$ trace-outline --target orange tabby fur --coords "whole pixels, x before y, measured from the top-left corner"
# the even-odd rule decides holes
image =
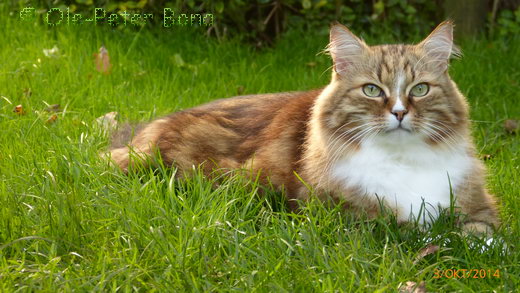
[[[394,45],[368,46],[340,24],[332,26],[329,50],[334,60],[334,70],[331,83],[325,88],[311,91],[243,96],[219,100],[155,120],[142,129],[131,141],[128,146],[112,149],[110,153],[111,159],[125,171],[136,163],[145,164],[158,153],[165,164],[186,171],[201,164],[208,175],[215,167],[230,169],[243,168],[261,173],[262,178],[285,192],[289,198],[308,199],[310,192],[298,178],[297,174],[321,196],[329,195],[347,200],[350,209],[365,211],[372,215],[377,214],[380,207],[378,201],[366,196],[361,189],[354,186],[347,187],[332,176],[330,170],[339,158],[354,156],[368,137],[362,132],[378,135],[385,132],[385,119],[396,105],[398,96],[402,96],[403,115],[410,117],[411,132],[423,132],[429,134],[423,139],[434,149],[448,149],[456,142],[464,142],[466,154],[471,158],[471,168],[456,190],[456,204],[465,215],[465,230],[483,232],[499,224],[495,202],[484,186],[484,168],[476,158],[469,130],[468,104],[448,74],[447,67],[449,55],[457,52],[453,46],[446,55],[437,54],[451,42],[452,24],[444,21],[431,35],[418,45]],[[407,98],[399,93],[393,96],[394,86],[398,81],[412,83],[416,80],[428,81],[430,90],[424,98]],[[368,83],[377,83],[389,95],[374,99],[365,97],[360,89]],[[362,127],[366,121],[376,127],[371,132]],[[396,207],[392,207],[396,213],[402,212]]]

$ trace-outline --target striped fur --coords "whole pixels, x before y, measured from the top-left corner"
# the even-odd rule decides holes
[[[426,182],[430,171],[438,181],[444,180],[439,172],[455,174],[454,188],[457,207],[469,217],[465,219],[467,231],[485,232],[499,223],[494,199],[484,188],[484,168],[477,159],[469,131],[468,108],[466,100],[448,74],[448,58],[459,53],[452,41],[452,23],[444,22],[422,42],[416,45],[391,45],[369,46],[340,24],[331,27],[331,41],[328,48],[333,60],[334,66],[331,83],[324,88],[312,91],[242,96],[219,100],[158,119],[145,126],[126,146],[114,148],[110,152],[111,158],[123,171],[137,164],[150,164],[158,153],[165,164],[186,171],[200,165],[208,174],[216,168],[252,170],[294,199],[307,199],[310,194],[307,186],[311,186],[319,197],[328,195],[347,200],[349,210],[378,214],[380,199],[398,214],[400,220],[406,221],[408,208],[400,199],[407,198],[416,203],[419,195],[424,194],[434,203],[445,207],[447,193],[435,187],[449,183],[429,184],[413,184],[405,176],[417,176]],[[368,84],[376,84],[385,94],[375,98],[366,96],[361,88]],[[430,89],[424,97],[412,97],[409,90],[419,83],[427,83]],[[386,152],[390,154],[368,168],[361,163],[359,170],[353,170],[354,162],[368,162]],[[395,190],[407,190],[408,185],[416,191],[403,197],[397,194],[369,194],[373,190],[391,193]],[[378,163],[394,175],[392,184],[387,184],[383,170],[378,168]],[[404,168],[418,168],[416,172],[404,173]],[[400,112],[401,122],[397,121],[392,111]],[[460,159],[461,164],[453,166],[449,162]],[[446,171],[441,163],[435,168],[438,161],[446,161]],[[374,178],[371,173],[382,173],[380,177]]]

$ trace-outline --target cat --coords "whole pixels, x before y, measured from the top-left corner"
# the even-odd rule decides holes
[[[250,170],[275,187],[285,192],[290,199],[309,199],[311,192],[322,199],[328,196],[345,201],[349,209],[375,216],[381,211],[381,203],[395,213],[399,223],[421,218],[425,224],[438,218],[439,208],[449,208],[453,194],[457,210],[466,215],[463,221],[463,230],[469,233],[491,233],[499,224],[496,201],[485,189],[485,171],[483,165],[477,158],[471,136],[467,101],[448,74],[449,59],[461,53],[453,43],[453,23],[446,20],[417,45],[387,45],[369,46],[346,27],[338,23],[331,26],[328,50],[333,60],[332,80],[325,88],[308,91],[241,96],[218,100],[160,118],[143,127],[126,146],[111,149],[108,155],[115,164],[126,171],[137,163],[145,165],[159,158],[167,165],[185,172],[198,165],[208,174],[216,168]]]

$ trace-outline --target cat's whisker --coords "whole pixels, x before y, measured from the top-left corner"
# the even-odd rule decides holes
[[[333,144],[335,145],[337,140],[342,138],[342,137],[346,136],[356,130],[367,125],[368,124],[362,124],[355,127],[349,129],[343,133],[341,134],[336,136],[336,132],[337,133],[353,123],[365,120],[366,119],[358,118],[360,119],[355,119],[348,122],[337,128],[330,136],[327,142],[326,150],[327,149],[331,149],[333,148]],[[307,154],[300,159],[300,161],[303,161],[313,155],[311,154]]]
[[[437,119],[430,118],[426,117],[421,117],[422,120],[428,121],[430,122],[439,124],[448,128],[452,128],[449,125],[444,122]]]
[[[473,123],[496,123],[496,121],[492,121],[478,120],[467,119],[467,121],[469,121]]]
[[[321,185],[324,176],[328,178],[328,175],[327,175],[334,164],[341,156],[348,147],[359,138],[373,130],[375,126],[372,125],[367,128],[362,130],[351,137],[339,147],[338,148],[334,148],[333,151],[332,155],[328,155],[328,159],[323,173],[325,173],[320,178],[318,185]],[[374,123],[370,122],[361,126],[366,126]],[[330,148],[327,149],[330,150]]]
[[[444,122],[429,118],[424,119],[428,121],[424,121],[424,122],[428,123],[433,127],[438,129],[444,133],[451,138],[452,141],[455,142],[458,140],[463,139],[463,136],[461,135],[450,126],[445,123]],[[439,124],[439,126],[436,125]]]
[[[338,131],[342,130],[343,128],[348,126],[353,123],[365,120],[366,119],[360,118],[359,119],[351,120],[349,122],[342,125],[332,133],[331,137],[335,135]]]
[[[353,137],[351,140],[347,141],[344,146],[342,146],[343,150],[339,153],[343,153],[346,149],[347,150],[349,146],[353,144],[357,140],[358,143],[361,144],[370,138],[371,138],[379,133],[381,133],[379,132],[385,128],[379,125],[374,125],[369,128],[365,131],[361,133],[359,133],[357,137]],[[337,159],[336,157],[335,160]]]
[[[333,65],[331,65],[325,69],[320,75],[320,77],[321,77],[335,66]]]
[[[422,121],[422,128],[430,133],[429,137],[433,138],[436,142],[443,143],[455,152],[457,149],[454,144],[457,142],[457,139],[451,134],[445,130],[428,122]]]
[[[342,127],[334,132],[330,137],[327,143],[327,149],[333,149],[338,140],[342,139],[344,137],[349,135],[354,132],[359,130],[361,128],[368,127],[371,123],[372,122],[368,122],[348,129],[342,133],[338,135],[335,134],[340,130],[343,130],[343,127]]]
[[[437,129],[430,124],[426,122],[422,121],[424,122],[421,122],[421,126],[426,130],[433,134],[438,142],[444,142],[444,138],[442,134],[441,132],[440,134],[438,127]]]
[[[434,129],[440,133],[438,134],[444,135],[449,138],[454,140],[457,139],[453,136],[457,134],[454,134],[451,130],[447,128],[443,128],[431,123],[425,121],[423,124],[426,125],[431,128]]]
[[[446,123],[437,119],[430,118],[426,117],[421,118],[427,121],[431,121],[431,122],[439,124],[447,128],[448,128],[452,129],[453,128]]]
[[[341,156],[344,151],[357,140],[361,138],[365,135],[369,133],[378,126],[376,125],[372,125],[367,128],[357,133],[353,136],[351,137],[338,148],[335,148],[333,153],[331,157],[330,155],[328,161],[326,168],[325,166],[325,170],[327,173],[329,169],[331,164],[335,163]]]
[[[328,167],[329,163],[330,163],[334,160],[330,159],[336,157],[336,153],[341,147],[336,147],[336,144],[342,140],[345,137],[351,134],[356,130],[362,127],[366,127],[367,125],[368,124],[363,124],[347,132],[343,133],[337,137],[335,139],[333,144],[328,144],[327,149],[326,147],[327,152],[332,151],[332,156],[330,155],[326,155],[330,158],[327,160],[327,164],[325,168],[327,171]],[[365,129],[355,134],[350,138],[346,141],[348,142],[358,135],[364,131],[366,131],[366,129]]]
[[[346,132],[337,137],[337,138],[335,141],[334,145],[343,138],[353,133],[356,129],[367,127],[355,134],[347,140],[347,142],[353,139],[355,139],[356,135],[358,135],[363,132],[372,127],[373,127],[373,122],[369,122],[364,124],[352,129],[348,132]],[[331,145],[328,149],[337,149]]]
[[[340,130],[344,128],[342,127],[348,126],[346,124],[335,131],[330,137],[328,142],[327,143],[327,149],[328,149],[332,148],[333,144],[335,144],[337,141],[353,132],[361,128],[368,126],[370,123],[371,122],[363,124],[362,124],[355,127],[351,128],[337,136],[334,135]]]
[[[429,138],[433,139],[435,142],[439,143],[443,142],[442,136],[440,135],[434,130],[428,127],[423,127],[423,130],[427,133]]]
[[[438,143],[439,143],[443,142],[442,137],[435,131],[428,127],[424,127],[424,126],[419,130],[423,133],[428,137]]]

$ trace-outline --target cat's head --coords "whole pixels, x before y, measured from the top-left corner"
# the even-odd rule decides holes
[[[324,127],[337,135],[352,139],[356,136],[358,141],[369,136],[391,136],[396,135],[401,138],[409,136],[420,137],[431,144],[447,144],[467,128],[468,111],[465,99],[460,93],[448,74],[449,58],[460,53],[453,43],[453,24],[447,21],[440,24],[431,34],[417,45],[387,45],[369,46],[340,23],[331,27],[329,50],[333,60],[333,76],[331,84],[326,88],[319,103],[320,119]]]

